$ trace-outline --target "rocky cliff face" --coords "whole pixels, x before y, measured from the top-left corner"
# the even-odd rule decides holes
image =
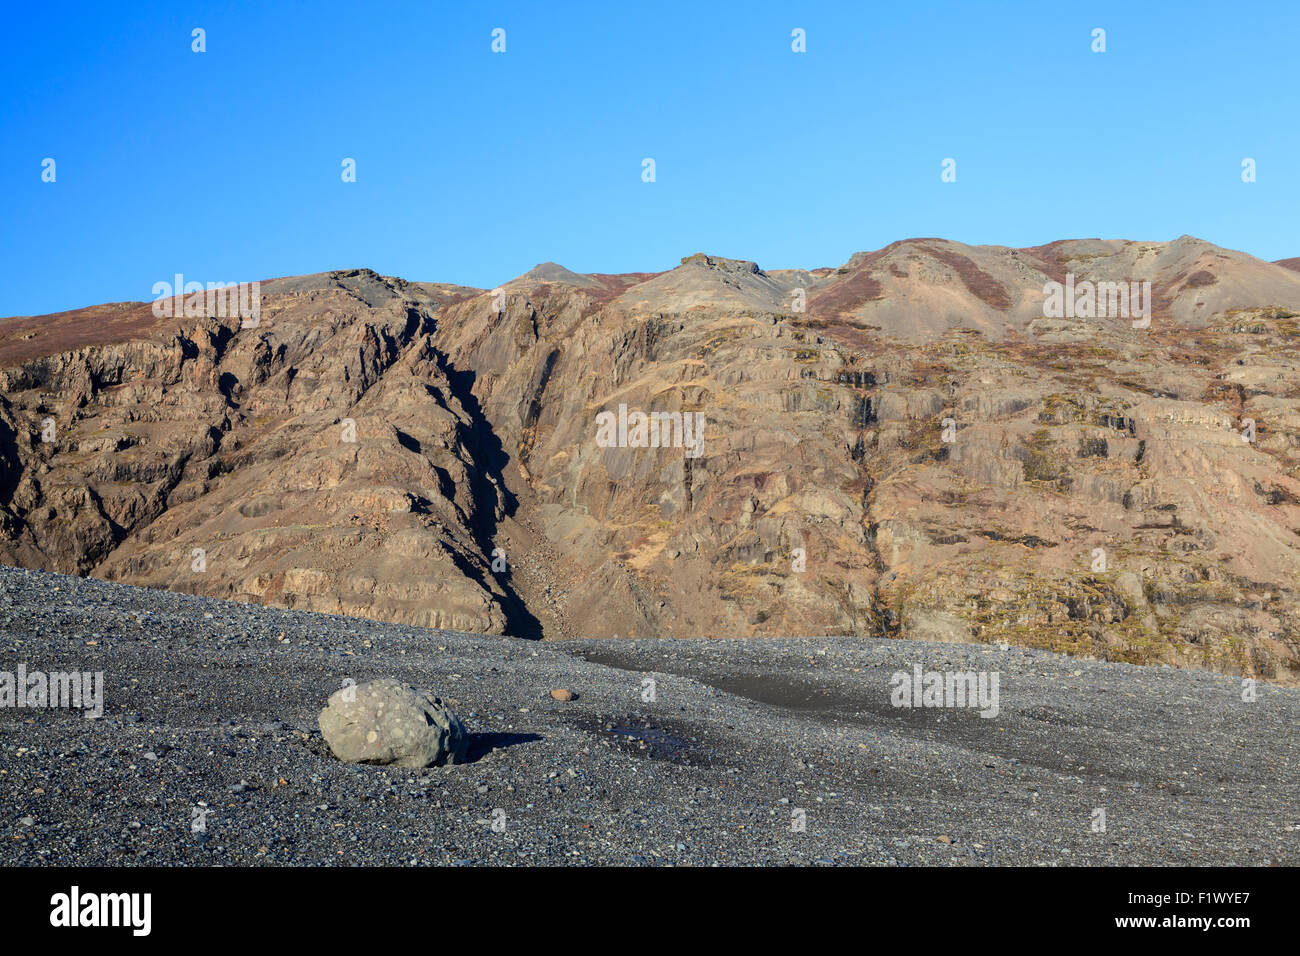
[[[498,480],[482,462],[491,428],[462,404],[428,338],[440,294],[361,271],[266,283],[261,326],[245,330],[236,317],[165,320],[123,342],[87,344],[13,363],[1,372],[0,432],[8,433],[3,556],[8,562],[202,594],[443,627],[501,632],[524,608],[491,571],[483,549],[506,506]],[[48,332],[36,323],[35,349]]]
[[[0,561],[218,596],[441,627],[562,637],[856,634],[1023,644],[1116,660],[1204,667],[1294,682],[1300,675],[1300,373],[1296,351],[1300,272],[1185,237],[1167,244],[1085,240],[1020,250],[914,239],[853,257],[839,269],[763,271],[753,262],[695,254],[663,274],[578,275],[550,262],[492,291],[404,281],[358,270],[263,283],[260,327],[212,317],[155,320],[146,304],[0,322]],[[1134,283],[1133,317],[1083,305],[1044,316],[1046,282],[1087,283]],[[1150,325],[1137,313],[1144,288]]]

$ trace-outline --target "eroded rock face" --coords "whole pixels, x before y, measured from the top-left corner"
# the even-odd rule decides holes
[[[454,365],[475,369],[474,392],[506,448],[515,450],[531,515],[558,554],[567,621],[595,637],[854,634],[1019,643],[1126,661],[1195,666],[1294,681],[1300,662],[1300,606],[1293,581],[1300,566],[1300,371],[1294,350],[1300,287],[1289,270],[1187,238],[1164,244],[1085,241],[1017,251],[919,239],[854,257],[840,270],[766,272],[736,260],[692,255],[672,272],[618,291],[539,282],[508,285],[504,311],[484,297],[452,303],[438,320],[434,341]],[[1068,276],[1151,281],[1152,327],[1135,329],[1130,319],[1044,319],[1044,285]],[[707,421],[700,455],[665,447],[601,447],[595,417],[621,407],[651,413],[702,412]],[[1242,440],[1249,418],[1256,420],[1256,439]]]
[[[550,262],[490,292],[384,278],[363,270],[264,283],[261,328],[210,318],[147,323],[132,306],[98,307],[90,332],[57,316],[0,323],[0,560],[219,596],[439,627],[546,636],[625,637],[850,634],[1016,643],[1126,661],[1200,667],[1294,682],[1300,674],[1300,273],[1186,237],[1167,244],[1087,240],[1019,250],[916,239],[854,256],[839,269],[765,271],[745,260],[694,254],[666,274],[578,275]],[[1044,284],[1069,277],[1151,282],[1152,319],[1044,317]],[[637,442],[636,413],[663,423],[664,441]],[[699,444],[678,442],[675,422],[699,419]],[[614,442],[598,440],[600,413],[623,422]],[[39,440],[44,419],[55,419],[56,441]]]
[[[320,729],[333,754],[342,762],[400,766],[414,769],[465,762],[468,744],[468,733],[458,717],[437,697],[391,679],[382,679],[340,689],[329,697],[328,705],[319,716]]]
[[[475,450],[490,427],[463,406],[427,338],[437,303],[424,289],[357,271],[266,283],[261,327],[241,329],[238,317],[159,320],[144,339],[78,348],[21,362],[0,371],[0,440],[19,467],[5,474],[2,561],[212,596],[449,628],[500,633],[520,604],[492,575],[484,545],[505,508],[500,487]],[[51,418],[53,441],[41,441],[42,423]]]

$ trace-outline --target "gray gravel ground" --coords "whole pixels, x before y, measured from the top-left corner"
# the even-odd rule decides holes
[[[0,669],[104,671],[106,713],[96,721],[65,710],[0,709],[0,863],[7,864],[935,864],[1295,864],[1300,861],[1300,761],[1295,738],[1300,692],[1261,683],[1256,702],[1243,702],[1240,680],[1206,673],[1095,663],[1015,648],[837,638],[762,640],[532,643],[229,603],[0,566]],[[347,678],[359,681],[394,676],[449,698],[473,735],[469,764],[421,771],[342,765],[329,754],[315,722],[327,696]],[[927,670],[998,671],[1001,713],[991,720],[963,710],[893,708],[889,675],[919,662]],[[191,832],[195,807],[205,812],[206,832]],[[1105,809],[1106,832],[1091,829],[1096,808]],[[555,688],[574,690],[574,702],[551,700]],[[655,700],[645,700],[646,677],[654,679]]]

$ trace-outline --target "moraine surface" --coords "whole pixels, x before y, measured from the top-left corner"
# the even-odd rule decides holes
[[[1300,715],[1300,691],[1261,682],[1255,702],[1243,702],[1240,679],[1198,671],[1090,662],[1023,648],[853,638],[528,642],[228,602],[0,566],[0,669],[103,671],[105,712],[97,721],[59,710],[0,709],[0,863],[5,865],[732,864],[1296,864],[1300,859],[1300,760],[1294,734]],[[345,681],[395,677],[448,698],[472,734],[469,764],[420,770],[343,765],[330,756],[315,723],[328,695]],[[971,711],[891,707],[889,676],[919,664],[925,669],[998,672],[1001,713],[988,720]],[[1106,811],[1106,832],[1091,831],[1096,808]],[[191,832],[196,807],[203,811],[206,833]],[[795,810],[804,810],[805,833],[791,830]],[[549,697],[559,687],[578,695],[568,703]],[[654,680],[655,701],[644,700],[647,678]]]

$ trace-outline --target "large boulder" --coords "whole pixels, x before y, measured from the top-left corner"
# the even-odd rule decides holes
[[[465,762],[469,735],[458,717],[437,697],[392,679],[381,679],[358,685],[346,687],[332,694],[318,719],[321,732],[336,757],[343,762],[422,768],[430,766]]]

